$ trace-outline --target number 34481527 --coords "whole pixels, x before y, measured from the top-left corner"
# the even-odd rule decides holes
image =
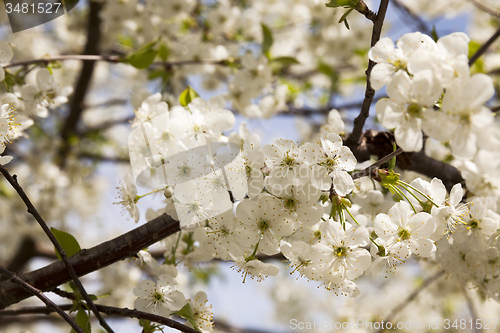
[[[6,7],[6,11],[8,14],[13,13],[29,13],[50,14],[57,13],[61,6],[61,3],[17,3],[14,7],[12,3],[5,3]]]

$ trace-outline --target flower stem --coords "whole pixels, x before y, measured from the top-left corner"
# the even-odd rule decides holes
[[[404,193],[404,192],[399,189],[395,186],[391,186],[393,190],[394,190],[399,194],[402,199],[406,199],[412,208],[415,213],[416,215],[417,213],[417,212],[415,208],[411,202],[408,198]]]
[[[164,189],[157,189],[142,195],[137,195],[134,200],[135,203],[137,203],[139,199],[140,199],[148,195],[162,191],[164,191]]]
[[[437,207],[439,207],[429,196],[423,193],[419,190],[413,186],[400,180],[399,179],[398,184],[404,187],[408,190],[406,187],[407,187],[415,191],[431,202],[431,203]]]

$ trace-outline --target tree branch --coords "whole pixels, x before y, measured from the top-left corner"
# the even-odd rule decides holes
[[[102,327],[105,328],[108,333],[113,333],[113,331],[100,315],[85,289],[79,280],[78,277],[73,268],[69,263],[65,250],[63,249],[50,229],[31,202],[22,188],[17,181],[17,175],[12,176],[3,165],[0,165],[0,171],[8,181],[15,189],[24,202],[28,209],[28,212],[32,215],[42,228],[56,249],[65,265],[76,287],[80,292],[87,303],[98,319]]]
[[[465,182],[459,170],[449,164],[436,160],[426,155],[423,149],[421,152],[402,152],[396,161],[396,164],[400,169],[414,171],[429,177],[436,177],[442,180],[449,192],[453,186],[458,183],[464,184]],[[359,162],[368,161],[373,154],[379,159],[387,158],[389,154],[393,153],[394,133],[390,132],[380,132],[373,130],[366,130],[361,137],[359,144],[354,145],[349,147]]]
[[[498,10],[483,3],[477,0],[469,0],[473,5],[482,10],[490,14],[495,16],[500,17],[500,10]]]
[[[403,153],[403,149],[402,148],[398,148],[398,149],[383,157],[376,162],[371,165],[363,170],[352,175],[352,179],[355,180],[362,177],[371,175],[372,171],[377,169],[383,164],[387,162],[394,157],[398,156],[399,154]]]
[[[429,286],[430,284],[442,276],[446,272],[442,271],[440,271],[429,277],[416,289],[398,306],[394,308],[384,321],[384,322],[388,322],[393,320],[395,316],[399,313],[419,295],[419,293]],[[382,333],[384,329],[382,329],[378,331],[378,333]]]
[[[200,333],[194,329],[180,323],[174,320],[164,317],[136,310],[132,310],[127,308],[119,308],[101,305],[96,305],[98,311],[110,315],[148,320],[157,323],[167,326],[186,333]],[[16,309],[0,311],[0,317],[7,316],[30,314],[43,314],[47,315],[55,311],[54,310],[43,306],[35,306],[31,307],[28,307]],[[67,304],[65,305],[58,305],[59,308],[65,311],[69,311],[73,305]]]
[[[473,302],[468,293],[468,292],[463,284],[461,287],[461,288],[465,298],[471,317],[473,323],[476,323],[478,317]],[[474,333],[478,333],[482,330],[475,325],[474,326]]]
[[[89,249],[83,249],[68,259],[69,263],[74,269],[78,276],[82,276],[134,255],[141,250],[179,231],[179,222],[174,220],[169,216],[164,214],[127,233]],[[21,275],[23,280],[41,290],[47,291],[51,290],[60,285],[71,280],[70,276],[64,265],[60,260],[49,265],[34,271]],[[9,281],[0,282],[0,310],[8,306],[18,302],[30,296],[30,294],[20,287]]]
[[[80,73],[70,105],[70,112],[63,125],[61,132],[62,146],[59,151],[58,157],[60,166],[64,166],[66,156],[70,149],[69,138],[76,133],[77,124],[84,109],[84,102],[94,70],[95,65],[95,61],[88,61],[83,63]],[[84,52],[84,57],[96,57],[99,53],[99,45],[101,37],[100,29],[101,27],[101,20],[99,14],[102,8],[102,4],[94,1],[89,1],[89,9],[87,29],[87,40]]]
[[[426,34],[430,36],[432,35],[432,30],[428,27],[426,23],[422,18],[412,11],[403,3],[399,0],[392,0],[392,2],[398,10],[399,10],[408,17],[410,18],[417,24],[417,28]]]
[[[360,114],[355,118],[354,123],[354,127],[352,132],[346,140],[349,145],[353,145],[359,142],[362,133],[365,122],[369,115],[369,109],[375,94],[375,90],[371,87],[370,78],[371,72],[376,63],[370,60],[369,61],[368,67],[366,72],[367,80],[365,95],[361,109]],[[381,0],[376,20],[373,27],[371,42],[371,48],[377,43],[380,38],[382,28],[389,1],[390,0]]]
[[[496,32],[483,44],[469,60],[469,66],[472,66],[477,59],[486,52],[486,51],[497,38],[500,37],[500,28],[498,28]]]
[[[0,266],[0,272],[10,278],[12,282],[20,286],[29,293],[34,295],[47,305],[47,307],[56,312],[78,333],[84,333],[82,329],[59,307],[49,299],[39,290],[35,288],[18,277],[12,272]]]

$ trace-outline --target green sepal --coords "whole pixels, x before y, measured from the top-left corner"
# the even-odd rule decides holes
[[[380,184],[385,188],[389,189],[393,194],[395,193],[392,188],[393,187],[397,185],[398,185],[400,174],[393,172],[395,171],[383,169],[379,169],[378,171],[378,175],[380,179]]]

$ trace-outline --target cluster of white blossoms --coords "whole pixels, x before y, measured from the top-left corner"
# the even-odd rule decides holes
[[[165,212],[181,222],[181,235],[172,235],[164,241],[166,262],[172,266],[182,262],[188,266],[215,258],[233,261],[244,280],[249,277],[261,280],[278,274],[279,268],[271,263],[260,260],[258,254],[271,256],[282,252],[296,272],[310,280],[323,282],[326,288],[342,295],[357,296],[360,292],[354,280],[366,272],[376,274],[384,271],[388,273],[413,256],[439,262],[444,269],[453,274],[453,264],[446,253],[457,246],[472,254],[490,248],[487,255],[498,253],[496,233],[500,220],[492,205],[477,210],[481,197],[465,198],[461,183],[452,188],[449,197],[441,180],[435,178],[429,182],[418,178],[406,184],[393,170],[380,170],[375,178],[380,184],[371,189],[361,183],[356,186],[350,173],[356,168],[356,159],[337,133],[321,132],[317,142],[298,143],[282,139],[261,147],[259,137],[250,133],[243,126],[241,135],[225,136],[221,131],[230,129],[235,118],[223,108],[224,103],[217,99],[206,102],[196,97],[189,105],[168,110],[158,97],[149,97],[141,106],[133,123],[136,129],[131,135],[131,159],[135,177],[143,184],[153,187],[154,191],[165,191],[167,206],[166,210],[148,211],[147,218],[153,218]],[[232,140],[242,150],[221,156],[219,147],[198,155],[196,148]],[[125,207],[137,218],[135,200],[129,199]],[[392,76],[390,84],[406,73],[401,71]],[[135,199],[138,190],[133,186],[127,189]],[[489,273],[488,278],[496,281],[497,275]],[[229,205],[220,204],[231,196]]]
[[[483,134],[496,131],[499,125],[494,122],[492,111],[483,105],[494,96],[493,80],[485,74],[471,74],[468,62],[469,38],[463,33],[455,33],[442,37],[436,42],[426,35],[416,32],[404,35],[397,41],[396,48],[390,38],[382,38],[369,52],[369,58],[377,63],[372,71],[371,84],[374,89],[379,89],[386,85],[388,98],[383,98],[378,101],[376,107],[378,119],[387,129],[394,129],[397,144],[406,151],[420,151],[423,146],[423,131],[427,136],[442,142],[450,142],[453,156],[469,159],[474,156],[478,148],[493,151],[499,148],[497,138]]]

